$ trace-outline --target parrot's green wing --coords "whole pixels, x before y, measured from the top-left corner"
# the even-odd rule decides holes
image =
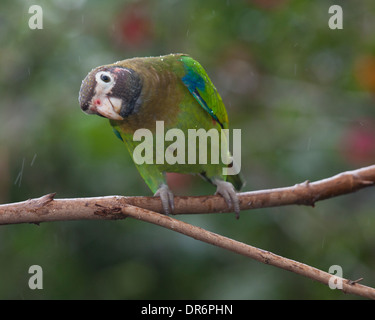
[[[228,118],[226,110],[221,98],[212,82],[203,68],[199,63],[190,57],[184,55],[179,59],[183,64],[185,70],[185,74],[181,79],[190,92],[198,102],[202,108],[210,114],[212,118],[220,124],[222,128],[228,128]]]
[[[184,64],[185,74],[182,78],[182,81],[203,109],[209,113],[212,118],[220,124],[221,128],[226,129],[228,128],[228,116],[225,107],[219,94],[203,68],[199,63],[190,57],[185,55],[181,55],[180,60]],[[231,182],[238,191],[243,187],[243,178],[238,174],[236,175],[229,175],[226,177],[227,181]],[[206,178],[205,175],[202,176]]]

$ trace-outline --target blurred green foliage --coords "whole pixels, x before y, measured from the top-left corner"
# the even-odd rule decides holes
[[[231,127],[242,129],[242,171],[247,181],[246,191],[292,185],[307,180],[314,181],[347,170],[373,164],[375,157],[375,4],[373,0],[353,1],[302,0],[192,1],[173,0],[151,1],[87,1],[83,0],[25,1],[1,0],[0,9],[0,203],[20,201],[53,192],[60,198],[108,195],[151,195],[136,170],[125,148],[113,134],[106,120],[82,113],[78,104],[78,93],[82,79],[93,67],[136,56],[160,55],[175,52],[188,53],[201,62],[217,87],[227,107]],[[44,223],[40,225],[12,225],[0,227],[0,299],[305,299],[348,299],[355,298],[288,272],[268,266],[152,225],[126,219],[122,221],[88,221]],[[375,247],[374,190],[369,190],[317,203],[316,208],[293,206],[243,212],[239,222],[231,215],[178,216],[176,217],[215,232],[327,271],[331,265],[342,265],[344,278],[364,278],[363,284],[375,287]],[[215,189],[199,179],[176,177],[174,182],[177,194],[211,194]],[[344,14],[344,29],[330,30],[328,8],[334,4],[341,4]],[[43,290],[30,290],[28,268],[35,264],[42,266],[44,273]],[[33,4],[43,8],[43,30],[29,30],[29,7]]]

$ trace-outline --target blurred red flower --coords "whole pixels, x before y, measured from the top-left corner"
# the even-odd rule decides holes
[[[171,190],[175,193],[183,195],[189,191],[192,186],[192,176],[187,174],[182,174],[170,172],[169,174],[169,172],[165,175],[167,175],[167,183]]]
[[[341,143],[341,149],[344,156],[346,160],[352,164],[357,165],[367,165],[375,163],[375,123],[370,120],[361,120],[355,123],[357,124],[351,126],[343,136]]]
[[[149,4],[147,1],[143,1],[126,5],[120,14],[115,25],[115,38],[117,43],[124,46],[138,49],[141,48],[148,47],[152,43],[154,26],[151,16],[151,9]]]

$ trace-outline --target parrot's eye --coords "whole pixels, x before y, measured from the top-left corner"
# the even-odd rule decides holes
[[[111,81],[111,79],[108,75],[104,74],[103,73],[100,77],[100,78],[103,82],[107,83]]]

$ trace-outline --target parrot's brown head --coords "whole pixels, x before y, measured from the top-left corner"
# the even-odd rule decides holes
[[[121,120],[130,115],[137,112],[141,103],[141,98],[142,82],[139,76],[134,70],[114,65],[109,66],[102,66],[92,70],[82,82],[79,95],[79,101],[81,109],[88,114],[96,114],[114,120]]]

